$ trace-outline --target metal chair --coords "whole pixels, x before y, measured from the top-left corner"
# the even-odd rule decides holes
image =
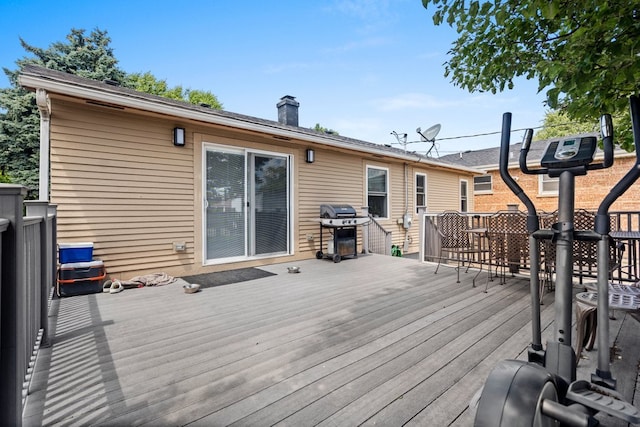
[[[481,241],[474,241],[474,233],[477,238],[482,239],[482,230],[469,228],[469,218],[466,216],[454,211],[447,211],[437,216],[436,228],[440,238],[440,253],[438,257],[438,263],[434,273],[436,275],[443,260],[455,260],[457,264],[456,268],[457,274],[457,283],[460,283],[460,268],[467,263],[467,271],[472,263],[477,263],[480,267],[473,279],[473,285],[475,288],[475,281],[482,270],[484,262],[484,254],[486,251]]]
[[[504,284],[506,280],[506,274],[507,268],[512,275],[518,272],[520,268],[528,268],[529,258],[528,235],[526,225],[526,215],[519,211],[502,211],[492,215],[488,219],[489,257],[489,267],[490,271],[495,264],[496,269],[496,273],[500,278],[500,284]]]

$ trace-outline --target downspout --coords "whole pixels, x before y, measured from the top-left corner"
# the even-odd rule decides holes
[[[408,163],[404,163],[404,169],[405,191],[405,211],[402,220],[402,225],[404,229],[405,233],[404,234],[403,251],[405,254],[408,250],[409,246],[409,229],[407,226],[409,211],[409,176],[408,177],[409,172]]]
[[[50,119],[51,111],[49,98],[45,89],[39,88],[36,91],[36,102],[40,115],[40,135],[39,180],[39,201],[49,201],[49,180],[50,158]]]
[[[404,173],[405,193],[405,212],[403,213],[407,214],[408,212],[408,204],[409,206],[408,197],[408,164],[404,162]]]

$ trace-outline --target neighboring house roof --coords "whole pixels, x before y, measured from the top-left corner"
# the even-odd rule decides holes
[[[498,143],[498,146],[480,150],[461,152],[440,157],[439,160],[443,162],[455,165],[484,170],[495,170],[499,168],[499,156],[500,148]],[[548,144],[552,141],[556,141],[561,138],[552,138],[532,142],[527,158],[527,163],[533,167],[538,166]],[[522,142],[509,145],[509,167],[519,167],[519,159]],[[627,156],[631,154],[617,147],[614,152],[614,158]],[[592,136],[599,138],[598,133],[582,133],[584,134],[570,135],[562,138],[566,138]],[[604,155],[601,149],[597,148],[595,158],[600,158]]]
[[[279,139],[296,139],[332,147],[346,148],[370,154],[387,156],[405,161],[416,162],[435,167],[461,171],[468,173],[478,173],[479,171],[460,164],[451,163],[429,158],[414,152],[407,152],[401,149],[322,132],[302,127],[286,125],[276,121],[267,120],[222,110],[217,110],[206,107],[136,91],[135,90],[81,77],[67,73],[27,64],[20,73],[19,82],[22,86],[75,97],[86,100],[90,103],[120,109],[129,108],[147,111],[182,118],[270,134]]]

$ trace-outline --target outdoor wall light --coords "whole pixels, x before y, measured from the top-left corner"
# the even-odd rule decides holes
[[[309,163],[314,163],[315,159],[315,151],[312,149],[307,149],[306,152],[306,162]]]
[[[175,127],[173,131],[173,142],[175,146],[184,146],[185,144],[185,128]]]

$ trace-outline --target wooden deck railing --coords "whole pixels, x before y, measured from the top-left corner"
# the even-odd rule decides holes
[[[638,263],[640,255],[640,239],[628,239],[615,243],[623,243],[620,247],[624,249],[617,254],[616,268],[612,270],[612,281],[640,281],[640,267]],[[421,229],[420,236],[420,260],[436,262],[442,255],[441,246],[442,235],[438,232],[438,224],[439,214],[429,213],[420,217],[420,225]],[[611,217],[611,231],[629,231],[636,232],[640,231],[640,211],[615,211],[610,213]],[[491,232],[491,218],[495,213],[464,213],[463,215],[467,218],[468,224],[467,228],[487,228]],[[588,277],[595,276],[595,267],[589,270],[579,269],[578,274],[582,277]],[[521,257],[521,265],[513,267],[517,269],[528,269],[527,257]],[[541,218],[547,217],[552,214],[541,213]],[[522,233],[526,233],[523,222]]]
[[[9,185],[0,185],[0,403],[0,412],[3,424],[19,426],[22,424],[22,410],[25,403],[38,349],[43,345],[48,345],[48,305],[55,280],[56,270],[56,217],[55,206],[41,201],[23,201],[27,191],[23,186]]]
[[[371,221],[364,227],[364,231],[367,235],[363,242],[365,246],[365,252],[387,255],[391,255],[392,237],[392,232],[385,229],[374,217],[370,216]]]

